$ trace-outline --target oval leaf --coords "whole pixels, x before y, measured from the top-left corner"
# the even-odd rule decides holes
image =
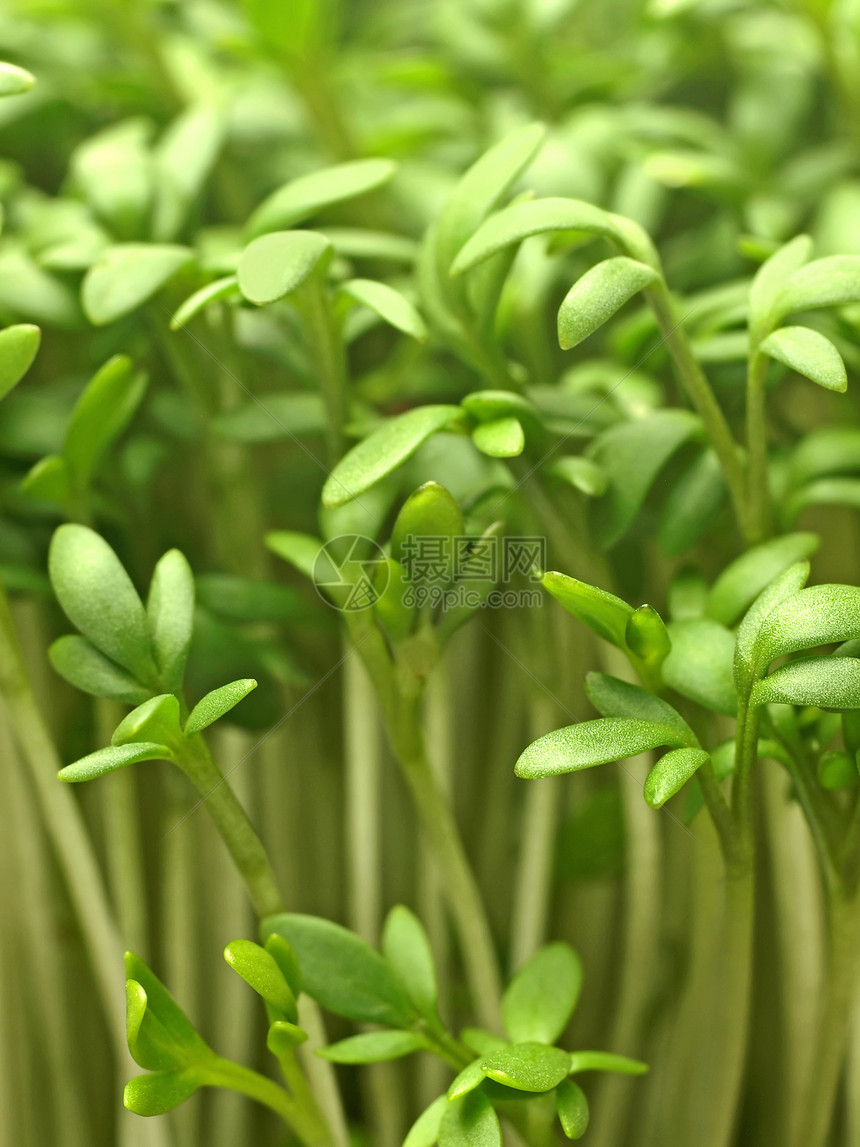
[[[792,662],[777,669],[767,677],[755,684],[752,694],[752,703],[756,706],[772,703],[781,703],[843,710],[860,708],[860,659],[849,657],[813,657]]]
[[[644,793],[647,803],[653,808],[660,808],[671,796],[675,795],[709,757],[708,753],[703,750],[695,748],[680,748],[665,754],[650,771],[645,782]]]
[[[773,609],[762,626],[756,651],[759,668],[763,671],[777,656],[827,644],[860,638],[860,588],[846,585],[826,584],[805,588],[782,601]]]
[[[149,698],[151,691],[127,671],[105,656],[84,638],[77,635],[66,635],[56,640],[49,648],[49,658],[54,669],[66,680],[79,689],[94,696],[103,697],[129,705],[138,706]]]
[[[625,256],[618,256],[599,263],[583,275],[567,294],[558,312],[558,335],[560,347],[566,351],[576,346],[601,326],[636,294],[656,281],[659,275],[655,269]]]
[[[430,1104],[411,1127],[403,1143],[403,1147],[434,1147],[438,1139],[442,1120],[449,1107],[447,1097],[443,1094]]]
[[[369,308],[390,325],[420,342],[426,341],[427,329],[423,319],[414,306],[398,291],[384,283],[366,279],[354,279],[340,285],[339,290],[357,302]]]
[[[250,237],[255,237],[264,233],[289,228],[332,205],[367,193],[383,185],[390,180],[397,170],[397,164],[390,159],[370,158],[341,163],[297,178],[274,192],[259,205],[250,218],[247,229]]]
[[[556,1098],[557,1111],[562,1128],[566,1138],[573,1140],[581,1138],[587,1129],[589,1121],[589,1109],[586,1096],[578,1084],[571,1080],[565,1080],[557,1087]]]
[[[173,549],[164,554],[156,565],[150,584],[146,608],[147,622],[152,650],[160,680],[165,690],[178,693],[181,688],[193,631],[195,592],[193,573],[185,557],[179,550]]]
[[[126,428],[143,398],[147,384],[147,375],[136,370],[130,359],[124,355],[117,355],[108,361],[90,380],[74,407],[67,429],[63,451],[64,458],[77,488],[85,488],[106,449]]]
[[[461,1098],[451,1101],[446,1100],[447,1108],[443,1116],[439,1131],[439,1147],[502,1147],[502,1137],[498,1117],[491,1104],[481,1091],[473,1091]]]
[[[640,1061],[627,1057],[599,1051],[580,1051],[569,1054],[570,1068],[570,1074],[593,1070],[635,1075],[644,1074],[649,1070],[648,1065]]]
[[[20,381],[31,365],[39,348],[41,333],[38,327],[30,324],[19,324],[0,330],[0,400]]]
[[[202,287],[186,299],[171,317],[170,326],[172,330],[178,330],[190,321],[212,303],[240,298],[241,294],[236,275],[228,275]]]
[[[542,584],[567,610],[586,624],[601,637],[622,649],[626,649],[625,637],[626,625],[634,610],[627,603],[604,590],[555,571],[549,571],[542,577]]]
[[[333,1062],[345,1064],[365,1064],[382,1062],[397,1059],[427,1048],[427,1043],[421,1036],[413,1032],[398,1030],[386,1030],[365,1033],[345,1039],[327,1047],[318,1050],[318,1055]]]
[[[85,314],[94,325],[105,325],[129,313],[150,299],[183,267],[189,263],[193,255],[189,248],[173,245],[127,243],[114,246],[101,254],[85,276],[82,287],[82,303]]]
[[[27,70],[18,66],[4,61],[0,63],[0,97],[23,94],[31,89],[36,81],[34,76]]]
[[[672,623],[668,629],[673,647],[661,667],[664,682],[682,695],[712,710],[732,716],[737,713],[737,701],[733,673],[735,638],[728,629],[714,621],[704,618]]]
[[[132,744],[106,747],[84,757],[60,770],[58,775],[61,780],[72,783],[91,780],[130,764],[151,760],[173,760],[172,750],[163,744],[142,742]]]
[[[187,737],[193,736],[209,726],[229,712],[257,686],[257,681],[252,679],[240,679],[207,693],[194,707],[189,715],[184,731]]]
[[[605,717],[624,717],[644,720],[676,728],[687,744],[694,745],[696,741],[693,731],[684,719],[670,704],[639,686],[632,684],[610,675],[591,671],[586,677],[586,692],[594,707]]]
[[[238,975],[272,1007],[283,1013],[293,1024],[297,1018],[296,999],[275,958],[263,947],[247,939],[238,939],[231,942],[225,947],[223,955],[226,962]]]
[[[482,423],[473,430],[472,439],[475,445],[482,453],[492,457],[504,458],[517,456],[522,453],[525,445],[525,437],[522,425],[515,417],[509,417],[494,421]]]
[[[819,547],[820,539],[813,533],[795,533],[772,539],[753,547],[730,564],[715,582],[709,594],[706,609],[708,616],[726,625],[733,625],[770,582],[797,561],[810,557]]]
[[[387,421],[354,447],[337,465],[327,479],[322,492],[322,502],[325,507],[334,508],[348,503],[394,470],[413,454],[424,441],[450,423],[464,420],[464,413],[459,407],[450,405],[429,405],[414,409]]]
[[[310,231],[280,231],[264,235],[250,243],[243,251],[238,263],[237,272],[238,283],[243,296],[251,302],[260,305],[271,303],[294,291],[308,279],[331,249],[331,244],[323,235]]]
[[[127,1110],[141,1116],[153,1116],[163,1114],[177,1107],[198,1090],[202,1083],[196,1071],[189,1069],[156,1072],[136,1077],[126,1084],[123,1093],[123,1103]]]
[[[544,946],[516,974],[505,992],[502,1003],[502,1013],[506,1030],[515,1043],[533,1043],[554,1044],[564,1031],[576,1005],[582,986],[583,972],[582,963],[577,953],[567,943],[557,942]]]
[[[547,1046],[542,1043],[525,1043],[515,1044],[484,1059],[481,1066],[484,1073],[488,1078],[505,1086],[532,1093],[547,1092],[556,1087],[569,1074],[569,1054],[558,1048]]]
[[[782,327],[768,336],[760,346],[760,351],[827,389],[843,393],[847,388],[847,372],[840,353],[831,341],[817,331],[801,326]]]
[[[425,1017],[435,1021],[438,993],[433,956],[425,930],[416,916],[404,906],[398,904],[389,913],[385,921],[382,938],[382,952],[399,982],[418,1011]]]
[[[520,756],[515,767],[516,776],[529,779],[545,777],[571,772],[625,758],[661,746],[681,747],[687,742],[676,727],[646,721],[623,718],[605,718],[557,729],[534,741]]]

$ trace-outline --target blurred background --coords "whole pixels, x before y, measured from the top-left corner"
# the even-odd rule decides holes
[[[691,334],[731,419],[741,414],[743,363],[735,299],[760,260],[801,229],[813,233],[818,254],[860,252],[860,5],[855,1],[650,0],[246,0],[1,0],[0,55],[36,75],[33,91],[0,101],[0,324],[35,322],[43,344],[28,377],[0,406],[0,570],[39,705],[63,764],[106,743],[123,710],[73,691],[48,666],[46,646],[67,629],[44,572],[49,536],[61,520],[87,521],[107,537],[142,588],[163,551],[179,546],[198,575],[199,614],[188,680],[193,697],[230,679],[255,676],[260,683],[213,744],[272,853],[290,907],[354,925],[355,820],[344,769],[359,735],[377,763],[379,792],[364,844],[378,855],[382,884],[361,925],[370,940],[384,910],[402,900],[426,920],[442,967],[460,967],[401,780],[391,764],[361,669],[345,662],[337,615],[262,544],[266,529],[316,531],[323,473],[303,447],[326,451],[315,382],[289,310],[226,307],[174,331],[169,317],[197,287],[231,272],[245,221],[269,193],[298,176],[350,158],[391,157],[399,168],[386,187],[320,212],[311,225],[330,233],[348,273],[386,279],[415,296],[415,258],[422,237],[464,170],[494,141],[535,118],[548,124],[549,139],[521,185],[537,194],[581,198],[637,219],[657,240],[672,287],[698,301]],[[69,871],[91,873],[79,842],[93,849],[122,942],[148,960],[219,1052],[264,1067],[263,1017],[257,1000],[220,959],[224,944],[257,928],[245,895],[208,820],[177,773],[156,762],[71,791],[53,780],[57,761],[16,742],[0,713],[0,1142],[28,1147],[279,1145],[285,1134],[268,1113],[230,1094],[200,1093],[172,1115],[147,1122],[122,1111],[121,1084],[134,1069],[116,1048],[123,975],[112,946],[97,961],[84,941]],[[638,780],[612,767],[558,786],[543,823],[554,876],[544,905],[518,899],[525,790],[512,765],[529,739],[588,711],[579,683],[594,655],[585,631],[549,602],[537,610],[500,610],[459,632],[429,690],[427,719],[435,763],[450,789],[506,965],[518,965],[524,916],[537,909],[539,931],[575,944],[586,964],[586,987],[571,1039],[645,1057],[686,956],[685,916],[693,883],[717,865],[713,841],[645,808]],[[497,336],[549,418],[582,438],[673,396],[669,370],[639,312],[625,316],[595,348],[563,357],[554,334],[556,304],[589,260],[540,239],[522,248],[499,306]],[[381,416],[490,385],[437,339],[420,346],[387,327],[357,323],[348,348],[355,435]],[[60,454],[74,403],[97,368],[120,352],[148,373],[148,387],[76,503],[64,500],[44,459]],[[198,256],[151,304],[95,327],[81,309],[81,277],[112,242],[187,243]],[[369,1085],[351,1068],[340,1072],[357,1143],[396,1147],[413,1117],[446,1083],[436,1066],[419,1058],[388,1067]],[[655,604],[677,556],[658,543],[665,484],[608,559],[620,594]],[[795,517],[824,535],[817,580],[857,580],[857,490],[801,497]],[[779,1116],[764,1080],[780,1038],[767,989],[772,953],[764,945],[743,1142],[778,1143]],[[435,476],[466,501],[493,477],[454,442],[434,439],[408,465],[380,515],[422,481]],[[857,400],[788,382],[780,394],[774,434],[787,447],[813,426],[857,422]],[[596,1088],[593,1145],[638,1144],[634,1082],[615,1080]],[[793,884],[813,918],[820,908],[806,834],[789,810],[773,840],[793,859]],[[715,506],[709,545],[693,544],[692,560],[711,577],[738,551],[725,508]],[[625,1032],[615,1023],[632,960],[647,987]],[[850,314],[832,334],[852,371],[860,358]],[[512,497],[505,511],[511,532],[534,533],[527,508]],[[469,1010],[455,970],[446,1009],[466,1022]],[[628,384],[595,410],[608,373],[629,372]],[[637,933],[658,901],[664,905],[653,945]],[[248,393],[276,401],[278,424],[252,404]],[[813,936],[801,955],[813,971],[820,954]],[[852,1071],[860,1072],[860,1021],[853,1036]],[[549,568],[572,569],[549,547]],[[350,1029],[332,1020],[332,1039]]]

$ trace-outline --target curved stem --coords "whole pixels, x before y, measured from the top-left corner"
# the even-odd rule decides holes
[[[665,343],[674,362],[677,374],[684,390],[704,423],[705,429],[723,470],[737,521],[742,533],[748,542],[756,540],[756,528],[747,504],[746,481],[736,442],[704,372],[695,357],[682,325],[676,314],[667,286],[661,278],[644,292],[653,310]]]

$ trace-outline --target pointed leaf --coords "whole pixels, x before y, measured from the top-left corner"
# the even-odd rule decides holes
[[[153,653],[160,680],[166,690],[178,693],[181,689],[193,631],[195,592],[193,573],[184,555],[178,549],[172,549],[163,555],[156,565],[150,584],[146,608],[148,629]]]
[[[63,454],[74,481],[80,489],[87,486],[106,449],[127,427],[144,396],[147,384],[147,374],[136,370],[131,360],[126,355],[117,355],[108,361],[90,380],[74,407],[66,433]]]
[[[154,217],[152,227],[154,237],[159,240],[172,240],[183,228],[193,204],[205,187],[225,137],[226,118],[221,108],[202,103],[187,108],[170,123],[158,143],[153,155],[156,180],[156,195]]]
[[[818,536],[811,533],[794,533],[771,539],[750,549],[726,567],[711,589],[707,605],[707,615],[725,625],[734,624],[766,586],[794,563],[815,553],[821,543]]]
[[[517,456],[522,453],[525,445],[525,435],[521,424],[516,418],[511,417],[489,422],[481,423],[472,431],[472,438],[475,445],[482,453],[492,457],[504,458]]]
[[[583,971],[581,959],[567,943],[557,942],[543,947],[517,972],[505,992],[502,1003],[502,1013],[506,1030],[514,1043],[535,1043],[554,1044],[564,1031],[576,1005],[582,987]]]
[[[818,332],[807,327],[789,326],[775,331],[763,341],[760,348],[761,352],[775,359],[827,389],[843,393],[847,388],[847,375],[845,365],[839,352],[830,340]]]
[[[659,808],[671,797],[677,793],[709,757],[708,753],[703,750],[695,748],[680,748],[665,754],[648,773],[644,788],[645,799],[652,808]]]
[[[812,241],[808,235],[800,235],[776,251],[759,269],[754,279],[750,292],[750,326],[757,331],[767,331],[776,320],[776,304],[788,278],[811,258],[812,250]]]
[[[268,232],[290,228],[334,204],[363,195],[387,183],[397,171],[397,164],[390,159],[370,158],[346,162],[298,177],[266,198],[253,213],[247,226],[249,236],[253,237]]]
[[[347,1064],[362,1064],[383,1062],[397,1059],[421,1050],[426,1050],[429,1046],[423,1037],[413,1032],[398,1030],[386,1030],[366,1033],[345,1039],[337,1043],[318,1050],[318,1055],[333,1062]]]
[[[529,779],[551,776],[574,771],[636,755],[647,750],[661,746],[682,747],[686,740],[676,727],[646,721],[623,718],[606,718],[581,723],[556,730],[534,741],[520,756],[514,769],[517,776]]]
[[[94,530],[75,524],[66,524],[59,527],[52,538],[48,562],[50,579],[59,602],[70,621],[103,653],[146,683],[155,677],[155,668],[150,651],[145,612],[141,601],[125,570],[111,547]]]
[[[170,748],[162,744],[143,742],[107,747],[86,756],[60,770],[58,775],[61,780],[72,783],[91,780],[130,764],[151,760],[173,760],[173,754]]]
[[[491,1104],[481,1091],[473,1091],[461,1098],[453,1101],[446,1101],[447,1106],[440,1126],[438,1140],[440,1147],[502,1147],[502,1136],[498,1118]]]
[[[560,347],[566,351],[576,346],[600,327],[637,293],[654,283],[660,274],[653,268],[624,256],[618,256],[599,263],[584,274],[570,290],[563,301],[558,313],[558,335]]]
[[[243,250],[238,263],[237,276],[240,289],[245,298],[258,305],[272,303],[299,288],[325,261],[331,251],[331,243],[323,236],[313,231],[276,231],[254,240]]]
[[[557,572],[549,571],[542,577],[542,584],[567,610],[586,624],[601,637],[622,649],[626,649],[625,635],[627,623],[634,610],[627,603],[604,590]]]
[[[103,697],[129,705],[139,705],[148,699],[152,691],[124,669],[98,651],[89,641],[77,635],[66,635],[56,640],[49,649],[49,658],[53,667],[63,678],[82,691],[98,697]]]
[[[450,423],[463,421],[464,413],[459,407],[450,405],[428,405],[411,410],[387,421],[353,448],[337,465],[327,479],[322,492],[323,505],[330,508],[341,506],[352,500],[393,471],[415,452],[423,442]]]
[[[581,1051],[569,1054],[571,1074],[592,1070],[637,1075],[646,1073],[649,1069],[646,1063],[627,1057],[599,1051]]]
[[[397,905],[389,913],[385,921],[382,938],[382,951],[400,984],[418,1011],[431,1021],[436,1019],[438,992],[433,956],[425,930],[416,916],[405,906]]]
[[[162,694],[145,701],[124,718],[112,735],[112,745],[116,746],[143,742],[172,744],[181,736],[179,702],[175,695],[169,694]]]
[[[237,974],[272,1007],[293,1024],[297,1021],[296,999],[277,962],[270,952],[250,940],[238,939],[229,943],[224,950],[224,959]]]
[[[793,311],[840,305],[860,300],[860,255],[835,255],[813,261],[795,271],[785,284],[776,301],[777,318],[781,317]]]
[[[558,1086],[556,1094],[556,1102],[559,1119],[566,1138],[573,1140],[581,1138],[587,1129],[589,1121],[589,1109],[586,1096],[578,1084],[571,1080],[565,1080]]]
[[[40,346],[41,333],[39,327],[29,324],[19,324],[0,330],[0,400],[20,381],[32,363]],[[0,71],[0,81],[2,81],[2,71]]]
[[[753,687],[752,704],[756,706],[773,703],[783,703],[843,710],[860,708],[860,659],[849,657],[811,657],[792,662],[777,669]]]
[[[778,604],[793,596],[804,587],[809,576],[810,566],[808,561],[798,561],[769,583],[758,596],[743,618],[736,633],[735,676],[739,694],[748,691],[750,681],[756,670],[758,637],[765,622]]]
[[[127,1110],[142,1116],[153,1116],[163,1114],[177,1107],[198,1090],[202,1083],[198,1073],[192,1069],[160,1071],[135,1077],[126,1084],[123,1093],[123,1103]]]
[[[515,1044],[484,1059],[481,1066],[484,1073],[488,1078],[505,1086],[532,1093],[546,1092],[555,1088],[569,1074],[569,1053],[542,1043],[524,1042]]]
[[[18,66],[4,61],[0,63],[0,97],[23,94],[31,89],[36,81],[34,76],[27,70]]]
[[[384,283],[366,279],[354,279],[341,284],[338,289],[357,302],[369,308],[390,325],[420,342],[427,341],[427,329],[423,319],[415,307],[398,291]]]
[[[316,917],[292,914],[267,917],[262,926],[264,935],[279,934],[294,948],[303,973],[304,990],[326,1008],[335,1013],[360,1022],[385,1024],[397,1027],[406,1027],[414,1015],[408,1001],[385,960],[359,937],[341,926]]]
[[[111,247],[100,256],[86,274],[82,287],[82,304],[86,315],[94,325],[105,325],[131,312],[154,296],[178,271],[189,263],[194,254],[189,248],[166,244],[125,243]]]
[[[214,690],[204,696],[192,709],[185,726],[185,735],[189,737],[200,732],[218,720],[231,710],[258,685],[255,679],[241,679]]]
[[[290,531],[271,531],[265,535],[265,543],[268,549],[287,562],[309,579],[313,579],[316,560],[323,547],[323,542],[314,536]]]
[[[660,668],[664,682],[682,695],[712,710],[731,716],[737,715],[737,701],[733,673],[735,641],[732,632],[718,623],[706,618],[670,623],[669,632],[673,647]]]
[[[757,663],[764,670],[776,657],[821,645],[860,638],[860,588],[836,584],[806,587],[777,604],[761,627],[757,652]]]

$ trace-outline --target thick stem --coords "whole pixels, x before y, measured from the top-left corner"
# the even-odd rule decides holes
[[[256,912],[260,918],[285,911],[284,905],[271,864],[261,842],[231,787],[218,768],[202,736],[198,735],[189,742],[187,750],[177,759],[177,763],[198,790],[244,881]]]
[[[644,292],[655,314],[658,324],[684,390],[703,421],[707,434],[722,467],[737,521],[742,533],[748,542],[756,540],[756,528],[747,504],[745,475],[738,453],[738,448],[727,422],[702,369],[695,357],[682,325],[676,314],[667,286],[663,280],[659,280]]]

